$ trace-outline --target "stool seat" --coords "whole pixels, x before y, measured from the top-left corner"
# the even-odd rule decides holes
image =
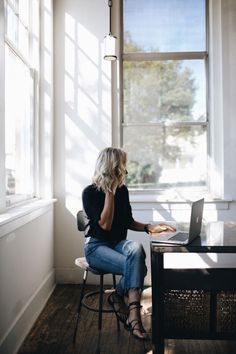
[[[80,257],[76,259],[75,258],[75,263],[76,265],[84,270],[87,270],[93,273],[93,274],[100,275],[111,274],[108,272],[104,272],[98,269],[90,267],[86,259],[86,257]]]

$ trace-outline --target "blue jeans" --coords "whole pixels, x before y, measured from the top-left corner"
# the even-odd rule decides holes
[[[85,255],[88,262],[91,267],[96,268],[105,272],[114,273],[122,276],[117,286],[117,290],[120,295],[124,296],[130,288],[142,289],[147,271],[145,261],[146,255],[142,245],[137,242],[129,240],[123,240],[119,242],[108,242],[91,237],[85,244]]]

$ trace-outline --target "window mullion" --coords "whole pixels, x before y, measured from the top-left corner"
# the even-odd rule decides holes
[[[0,85],[0,127],[1,125],[0,134],[0,189],[0,212],[4,210],[6,205],[5,204],[6,187],[5,186],[5,120],[4,118],[5,114],[4,109],[5,111],[5,91],[4,87],[5,81],[5,64],[4,41],[4,22],[1,18],[0,23],[0,78],[1,76]],[[4,2],[0,0],[0,15],[4,14]]]
[[[137,126],[144,127],[155,127],[153,126],[162,127],[160,126],[167,127],[176,127],[195,126],[201,126],[205,127],[208,126],[208,122],[199,122],[191,121],[188,121],[184,122],[169,122],[151,123],[122,123],[122,126],[125,127],[139,127]]]
[[[208,55],[209,54],[205,51],[200,51],[202,52],[160,52],[144,53],[146,52],[140,53],[124,53],[121,58],[125,61],[134,61],[132,60],[139,61],[149,61],[156,60],[160,61],[171,60],[187,60],[206,59]]]

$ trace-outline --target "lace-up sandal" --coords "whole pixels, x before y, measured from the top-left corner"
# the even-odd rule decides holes
[[[149,339],[148,336],[140,336],[135,333],[137,331],[141,333],[142,334],[146,334],[146,332],[144,328],[140,319],[134,319],[129,322],[129,321],[128,317],[124,325],[124,328],[130,332],[136,338],[140,340],[147,340]],[[141,309],[142,307],[138,301],[130,302],[128,306],[129,312],[133,310],[134,309]]]
[[[117,291],[113,291],[108,297],[108,302],[112,308],[115,314],[119,321],[125,324],[127,320],[129,311],[128,312],[128,308],[125,303],[123,297],[118,294]]]

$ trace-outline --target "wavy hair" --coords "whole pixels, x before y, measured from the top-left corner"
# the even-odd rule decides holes
[[[127,171],[126,173],[126,166],[127,156],[126,152],[118,148],[109,147],[104,149],[100,152],[95,166],[95,170],[93,178],[93,181],[97,187],[98,190],[102,190],[105,194],[108,191],[112,192],[112,186],[114,183],[119,187],[123,185]]]

